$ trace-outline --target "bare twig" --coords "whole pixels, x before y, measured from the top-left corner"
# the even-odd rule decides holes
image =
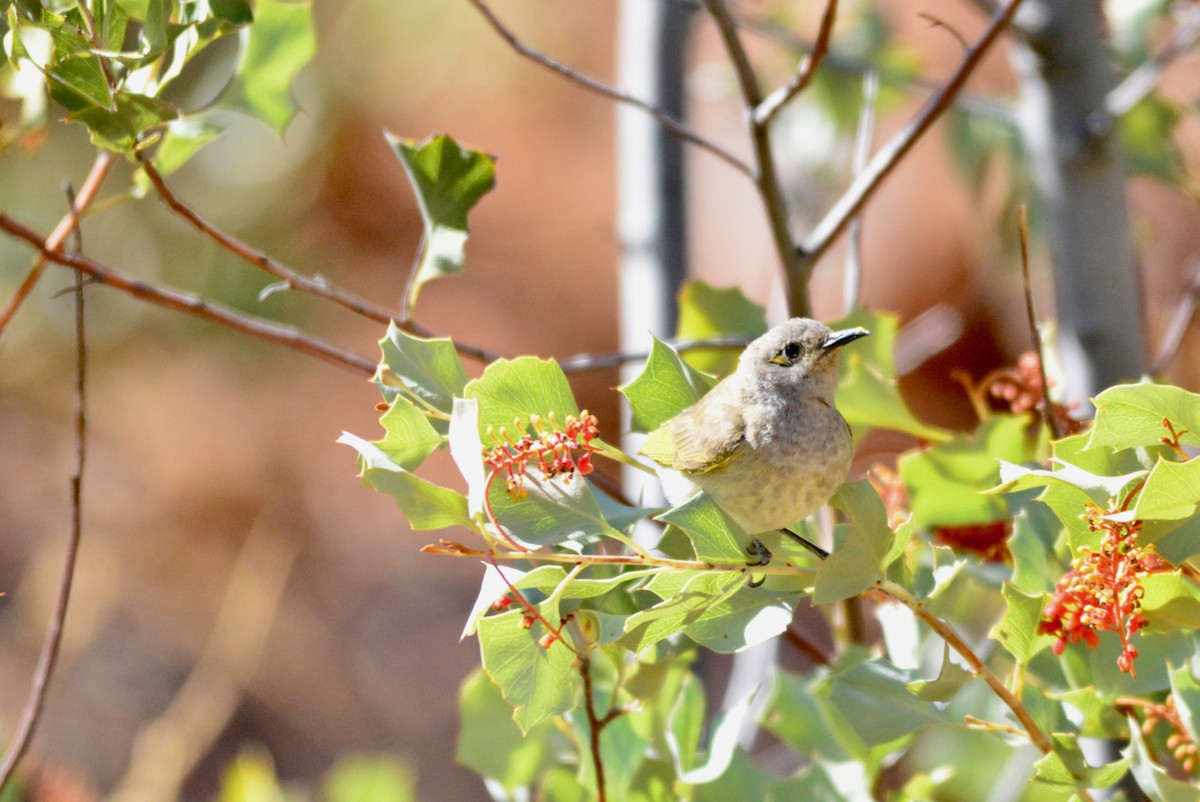
[[[1111,127],[1112,123],[1128,112],[1150,93],[1158,83],[1167,67],[1175,60],[1189,50],[1200,38],[1200,6],[1193,5],[1183,12],[1180,21],[1169,40],[1159,52],[1135,69],[1106,96],[1101,119],[1089,120],[1089,126],[1101,131]]]
[[[859,122],[856,134],[852,168],[855,176],[859,175],[866,167],[874,134],[874,118],[879,89],[878,72],[868,71],[863,78],[863,94]],[[849,314],[862,304],[862,278],[863,270],[862,241],[863,223],[861,212],[851,219],[845,271],[843,298],[844,313]]]
[[[936,94],[930,97],[915,117],[879,150],[869,164],[805,240],[800,249],[806,261],[813,262],[826,251],[855,215],[918,140],[951,104],[975,69],[1006,27],[1021,4],[1022,0],[1009,0],[990,21],[987,27],[963,56],[957,68]]]
[[[602,719],[597,717],[595,708],[590,667],[590,659],[582,656],[579,661],[579,669],[583,682],[583,690],[585,709],[589,724],[590,738],[590,747],[592,755],[597,788],[597,802],[607,802],[604,767],[601,750],[601,736],[603,729],[613,718],[612,711]]]
[[[62,567],[56,601],[31,684],[30,692],[17,730],[11,740],[0,764],[0,791],[6,788],[17,766],[27,751],[42,714],[46,693],[58,659],[82,532],[82,485],[86,454],[86,373],[87,357],[84,321],[83,275],[78,272],[75,276],[75,326],[76,358],[74,427],[75,431],[75,447],[74,464],[70,482],[71,494],[71,524]],[[73,247],[77,251],[80,246],[78,223],[79,199],[68,189],[70,204],[68,232],[72,232]]]
[[[917,16],[927,21],[930,25],[930,27],[943,29],[953,37],[959,44],[961,48],[965,51],[969,48],[969,44],[965,37],[954,27],[943,20],[931,14],[924,12],[918,12]]]
[[[826,0],[818,31],[810,52],[802,61],[796,73],[788,83],[772,92],[753,111],[754,122],[758,125],[768,125],[785,105],[799,94],[808,86],[828,51],[838,6],[837,0]]]
[[[1041,412],[1052,439],[1057,440],[1063,437],[1049,397],[1049,386],[1045,367],[1046,361],[1045,348],[1037,322],[1034,306],[1028,247],[1027,207],[1023,204],[1018,207],[1018,224],[1026,311],[1031,340],[1037,355],[1039,372],[1042,385]]]
[[[764,102],[756,73],[741,40],[734,20],[723,0],[705,0],[705,5],[716,24],[726,51],[732,63],[748,114],[748,127],[757,168],[752,177],[762,201],[774,244],[782,266],[787,287],[786,291],[789,313],[796,316],[808,316],[812,313],[808,287],[811,263],[801,258],[790,230],[789,215],[783,190],[779,180],[767,124],[756,121],[753,111]]]
[[[55,227],[45,243],[47,250],[58,250],[75,226],[77,216],[91,205],[100,187],[117,160],[116,153],[105,150],[98,155],[77,194],[73,209],[66,214]],[[0,312],[0,335],[2,335],[8,324],[28,297],[43,274],[48,261],[45,257],[39,255],[25,278]]]
[[[1194,317],[1200,293],[1200,258],[1195,258],[1192,263],[1193,271],[1188,286],[1184,289],[1164,335],[1154,362],[1150,370],[1151,374],[1161,374],[1176,355],[1186,332]]]
[[[41,252],[45,259],[88,275],[97,283],[113,287],[152,304],[179,311],[216,323],[253,338],[275,343],[304,354],[370,374],[375,371],[375,363],[360,356],[307,336],[293,329],[242,315],[205,299],[153,285],[125,275],[90,258],[49,249],[39,233],[15,220],[6,213],[0,211],[0,229],[28,243]]]
[[[495,14],[484,0],[468,0],[483,16],[496,33],[516,52],[588,91],[606,98],[638,108],[653,116],[668,132],[709,152],[744,174],[753,177],[751,167],[729,151],[699,134],[681,122],[660,109],[640,99],[584,74],[525,44]]]
[[[831,659],[827,656],[810,640],[802,633],[793,626],[789,626],[783,634],[785,640],[815,663],[819,665],[828,666],[832,665]]]
[[[566,372],[578,372],[618,367],[624,363],[643,361],[649,357],[649,352],[606,352],[590,354],[586,353],[572,356],[560,361],[560,367]],[[700,340],[669,340],[663,341],[679,354],[700,350],[739,350],[745,348],[751,340],[744,337],[726,337]]]

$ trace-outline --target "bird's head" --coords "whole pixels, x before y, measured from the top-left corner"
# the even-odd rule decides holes
[[[842,346],[869,334],[866,329],[859,327],[835,331],[817,321],[806,318],[793,318],[773,328],[750,344],[740,358],[738,371],[754,385],[763,388],[801,388],[831,402],[836,384],[838,353]]]

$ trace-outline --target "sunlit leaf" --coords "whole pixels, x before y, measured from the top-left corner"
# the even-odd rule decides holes
[[[715,504],[707,494],[701,493],[684,503],[658,516],[658,520],[674,524],[687,532],[691,539],[697,559],[708,561],[741,561],[747,559],[742,543],[750,543],[746,533]]]
[[[679,295],[679,320],[675,337],[682,341],[721,338],[744,338],[747,342],[768,331],[764,309],[746,298],[739,288],[716,289],[701,281],[691,281],[684,286]],[[689,365],[708,374],[729,375],[737,366],[739,349],[723,348],[707,350],[690,350],[682,356]]]
[[[510,791],[533,782],[550,762],[550,745],[553,741],[553,727],[548,724],[523,732],[514,721],[512,707],[506,703],[498,688],[481,669],[477,669],[464,681],[459,694],[460,723],[455,754],[457,761],[482,776],[494,780]]]
[[[678,413],[698,400],[714,385],[712,378],[686,364],[675,351],[654,337],[650,355],[641,373],[633,380],[619,388],[630,404],[632,412],[632,427],[634,431],[645,432],[654,430]]]
[[[1050,645],[1053,639],[1046,635],[1039,635],[1038,626],[1042,619],[1042,612],[1046,604],[1046,598],[1043,594],[1028,595],[1011,583],[1005,583],[1001,591],[1006,604],[1006,614],[993,628],[990,635],[1021,663],[1026,663],[1041,649]]]
[[[373,380],[389,404],[399,393],[406,393],[413,401],[449,416],[453,409],[454,396],[461,396],[467,381],[467,375],[450,338],[425,339],[408,334],[394,324],[390,324],[386,336],[380,340],[382,359]],[[441,431],[448,425],[434,421],[433,425]]]
[[[261,119],[282,135],[297,112],[292,88],[295,76],[308,64],[315,52],[316,42],[310,2],[286,2],[282,0],[257,0],[254,12],[254,23],[246,28],[247,33],[233,82],[222,98],[223,104]],[[238,10],[233,0],[221,0],[229,16],[244,17],[250,9]]]
[[[1181,443],[1200,446],[1200,395],[1170,385],[1159,385],[1144,381],[1136,384],[1120,385],[1105,390],[1095,398],[1096,420],[1087,443],[1087,449],[1102,446],[1118,449],[1159,444],[1161,438],[1170,434],[1162,422],[1167,419],[1181,436]]]
[[[405,764],[388,757],[352,756],[338,760],[325,779],[325,801],[330,802],[411,802],[416,799],[416,785],[412,772]]]
[[[531,430],[531,415],[540,416],[549,428],[551,414],[560,426],[565,425],[568,416],[578,416],[580,412],[566,377],[556,362],[526,356],[511,360],[501,359],[489,364],[481,377],[468,383],[463,391],[464,397],[477,400],[479,404],[479,426],[486,446],[491,442],[487,432],[490,427],[498,432],[503,426],[513,438],[519,437],[522,430]]]
[[[365,484],[393,497],[415,530],[427,530],[454,527],[472,528],[472,524],[467,508],[467,501],[460,493],[430,483],[396,465],[388,456],[375,445],[349,433],[343,433],[337,442],[352,446],[359,452],[360,474]]]
[[[574,706],[580,683],[575,654],[564,642],[556,641],[545,647],[538,641],[546,632],[540,623],[528,628],[521,624],[526,611],[519,610],[486,617],[479,622],[478,631],[483,668],[500,689],[505,699],[513,708],[513,718],[524,735],[540,723]],[[540,607],[543,616],[554,625],[558,624],[557,605]]]

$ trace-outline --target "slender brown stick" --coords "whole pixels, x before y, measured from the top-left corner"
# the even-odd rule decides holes
[[[1031,741],[1042,753],[1049,754],[1053,749],[1052,745],[1019,699],[1011,692],[949,625],[929,612],[925,606],[900,585],[887,580],[881,580],[876,583],[876,587],[903,604],[928,625],[953,649],[967,661],[973,671],[1009,709],[1024,728]]]
[[[822,652],[816,645],[793,626],[789,626],[783,633],[785,640],[815,663],[825,666],[833,665],[831,659]]]
[[[0,229],[32,245],[48,260],[90,276],[94,282],[113,287],[152,304],[179,311],[219,324],[250,337],[274,343],[322,360],[354,369],[369,375],[375,371],[375,363],[358,355],[305,335],[293,329],[242,315],[198,297],[149,284],[139,279],[131,278],[90,258],[49,249],[40,234],[15,220],[6,213],[0,211]]]
[[[757,122],[753,113],[764,101],[754,68],[743,45],[735,22],[723,0],[705,0],[705,4],[719,31],[726,51],[733,65],[745,106],[749,111],[749,133],[757,167],[752,176],[760,196],[786,281],[789,313],[794,316],[811,316],[811,306],[808,287],[810,273],[809,264],[800,258],[790,228],[789,215],[782,187],[779,180],[767,124]]]
[[[818,31],[810,52],[802,61],[796,73],[788,83],[772,92],[752,111],[755,125],[764,126],[769,124],[788,102],[801,93],[808,86],[828,51],[838,7],[838,0],[826,0]]]
[[[61,571],[56,601],[19,725],[0,761],[0,792],[6,788],[17,766],[27,751],[44,709],[46,694],[58,659],[82,533],[82,486],[86,455],[86,403],[87,397],[86,374],[87,356],[84,319],[83,276],[78,272],[75,277],[74,297],[76,354],[74,427],[75,431],[75,445],[74,464],[70,481],[71,495],[71,523]],[[73,232],[74,249],[79,250],[78,210],[81,202],[72,194],[67,232]]]
[[[597,802],[607,802],[605,777],[601,749],[601,734],[604,727],[612,718],[611,713],[602,720],[597,717],[595,707],[590,669],[590,660],[583,656],[579,661],[579,668],[584,686],[583,690],[586,714],[589,722],[590,742],[597,787]]]
[[[1032,342],[1037,353],[1039,373],[1042,384],[1042,415],[1052,439],[1059,440],[1062,436],[1049,396],[1049,386],[1045,366],[1045,348],[1037,322],[1034,306],[1028,247],[1027,207],[1023,204],[1018,207],[1018,223],[1026,312]]]
[[[117,160],[117,155],[106,150],[99,153],[77,194],[74,206],[60,221],[46,240],[45,245],[48,250],[58,250],[74,228],[78,216],[91,205],[100,187]],[[28,297],[43,274],[48,261],[44,255],[39,255],[25,278],[0,312],[0,335],[2,335],[8,324]]]
[[[807,262],[813,262],[827,250],[861,208],[919,139],[953,102],[955,97],[1011,20],[1023,0],[1010,0],[993,16],[985,30],[964,54],[958,66],[936,94],[930,97],[911,121],[888,141],[804,241],[800,249]]]
[[[649,358],[649,352],[606,352],[590,354],[578,354],[559,361],[561,369],[568,372],[593,370],[618,367],[629,362],[644,361]],[[698,340],[665,340],[664,342],[679,354],[700,350],[739,350],[745,348],[751,340],[745,337],[723,337]]]
[[[662,110],[638,98],[582,73],[525,44],[495,14],[484,0],[468,0],[480,13],[499,36],[516,52],[588,91],[606,98],[641,109],[656,119],[670,134],[704,149],[727,163],[743,174],[754,177],[750,166],[733,154],[690,128]]]

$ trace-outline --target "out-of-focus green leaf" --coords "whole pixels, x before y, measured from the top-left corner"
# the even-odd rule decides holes
[[[500,689],[506,701],[514,708],[513,719],[524,734],[528,734],[534,726],[573,707],[579,690],[580,676],[576,667],[576,655],[563,641],[555,641],[544,648],[538,641],[546,633],[539,623],[528,629],[521,624],[526,611],[519,610],[486,617],[479,622],[478,631],[483,668]],[[553,624],[558,624],[557,604],[539,606],[541,614]]]
[[[382,359],[373,380],[389,404],[399,393],[406,393],[411,399],[449,416],[453,410],[454,396],[462,396],[467,380],[466,373],[450,338],[426,339],[409,335],[394,324],[390,324],[386,336],[380,340]],[[434,420],[433,425],[440,431],[444,431],[448,425]]]
[[[1173,669],[1170,673],[1171,687],[1176,709],[1185,731],[1193,743],[1200,743],[1200,688],[1187,665]]]
[[[813,599],[814,604],[824,604],[852,596],[868,588],[881,577],[887,563],[899,556],[903,549],[903,543],[896,547],[899,537],[887,526],[886,511],[882,501],[868,480],[864,479],[843,485],[830,501],[830,505],[846,514],[853,522],[845,538],[839,540],[831,555],[819,564]]]
[[[449,136],[439,135],[417,143],[386,134],[388,141],[404,167],[417,198],[424,224],[424,234],[419,263],[408,290],[409,307],[415,307],[420,289],[427,282],[439,277],[458,273],[463,270],[468,229],[467,214],[495,184],[495,161],[487,154],[461,147]]]
[[[1023,416],[995,415],[982,423],[973,435],[958,435],[953,440],[903,455],[898,464],[900,474],[908,491],[914,517],[919,525],[931,528],[992,522],[1008,517],[1008,507],[1002,498],[981,492],[995,486],[1000,476],[1000,460],[1021,462],[1032,456],[1032,445],[1027,432],[1028,420]]]
[[[1195,446],[1200,445],[1200,395],[1170,385],[1159,385],[1144,381],[1136,384],[1120,385],[1106,389],[1094,399],[1097,410],[1095,423],[1087,443],[1088,450],[1101,445],[1116,449],[1155,445],[1169,433],[1163,423],[1164,419],[1169,420],[1177,433],[1183,433],[1180,442]]]
[[[462,495],[452,490],[435,485],[401,468],[375,445],[349,433],[343,433],[337,442],[352,446],[359,452],[361,476],[365,484],[393,497],[415,530],[427,530],[454,527],[472,528],[473,524],[468,514],[467,501]]]
[[[55,89],[63,89],[79,100],[73,101],[59,92],[55,92],[56,99],[63,98],[66,108],[76,111],[93,106],[114,113],[118,110],[113,93],[106,79],[98,57],[90,55],[83,55],[65,58],[47,67],[46,74]]]
[[[1118,135],[1130,168],[1134,173],[1147,175],[1171,186],[1178,186],[1186,174],[1184,159],[1173,137],[1176,127],[1183,115],[1178,107],[1158,94],[1151,93],[1118,119]]]
[[[184,165],[202,148],[221,134],[224,130],[223,126],[203,118],[190,117],[173,119],[167,125],[152,158],[152,163],[161,175],[169,175]],[[149,187],[149,182],[140,170],[137,176],[139,186],[145,189]]]
[[[1053,640],[1048,636],[1038,634],[1038,628],[1046,602],[1045,595],[1027,595],[1011,583],[1005,583],[1001,590],[1007,606],[1007,611],[1003,619],[996,624],[990,635],[1021,663],[1027,663],[1041,649],[1049,645]]]
[[[799,754],[815,760],[840,761],[849,759],[849,755],[842,747],[838,728],[845,726],[839,719],[830,717],[825,710],[826,703],[812,692],[811,685],[822,680],[822,670],[814,677],[803,677],[781,670],[776,672],[773,684],[773,693],[764,715],[763,726],[778,737]]]
[[[1161,633],[1143,629],[1135,637],[1134,644],[1140,654],[1135,661],[1136,677],[1120,670],[1116,664],[1122,648],[1116,632],[1109,631],[1100,633],[1099,645],[1092,650],[1077,644],[1068,645],[1068,650],[1078,649],[1085,655],[1094,684],[1100,693],[1109,698],[1121,695],[1147,696],[1169,689],[1169,666],[1180,665],[1191,658],[1195,651],[1189,632],[1176,631]]]
[[[704,561],[740,561],[746,559],[746,553],[740,544],[748,541],[746,533],[715,504],[707,494],[700,493],[681,505],[658,516],[658,520],[674,524],[687,532],[690,537],[697,559]]]
[[[338,760],[325,779],[325,802],[413,802],[416,798],[415,781],[408,766],[396,759],[379,756],[352,756]]]
[[[535,780],[551,761],[549,751],[553,728],[548,723],[524,733],[513,720],[512,709],[504,700],[499,690],[481,669],[477,669],[464,681],[459,694],[460,723],[455,757],[457,761],[482,776],[496,781],[510,792]]]
[[[468,383],[463,391],[465,398],[478,400],[479,406],[479,426],[485,445],[491,443],[487,433],[490,426],[498,433],[502,426],[515,438],[520,436],[519,428],[530,429],[532,416],[536,415],[545,420],[548,428],[551,414],[561,427],[565,424],[568,416],[578,416],[580,412],[566,377],[556,362],[527,356],[512,360],[502,359],[488,365],[481,377]]]
[[[1129,769],[1137,783],[1138,787],[1155,802],[1196,802],[1196,788],[1194,784],[1173,778],[1163,767],[1158,764],[1148,750],[1138,722],[1131,719],[1130,728],[1130,747],[1123,751],[1127,759],[1132,759]]]
[[[882,428],[903,432],[925,440],[938,442],[948,440],[949,432],[922,423],[909,410],[898,390],[893,356],[897,324],[895,316],[858,312],[830,324],[835,330],[863,325],[872,335],[843,349],[840,355],[839,386],[837,404],[839,410],[860,438],[868,428]]]
[[[735,574],[695,572],[694,574],[682,574],[679,578],[687,581],[678,593],[666,594],[656,590],[665,600],[631,615],[626,622],[627,633],[621,642],[631,651],[638,653],[661,640],[681,632],[685,627],[701,618],[709,607],[715,606],[739,591],[745,583],[745,577]],[[653,582],[647,589],[656,587]]]
[[[645,432],[654,430],[685,408],[699,400],[714,384],[713,378],[687,365],[674,350],[654,337],[651,352],[643,370],[635,379],[619,388],[630,404],[632,412],[632,427],[634,431]]]
[[[1080,737],[1106,738],[1124,740],[1128,738],[1128,721],[1114,706],[1111,699],[1106,699],[1092,687],[1084,687],[1061,694],[1054,694],[1054,697],[1076,709],[1084,717],[1079,733]]]
[[[691,281],[684,286],[679,295],[679,319],[676,336],[680,340],[702,340],[720,337],[725,338],[741,337],[749,341],[766,332],[767,328],[764,310],[746,298],[739,288],[717,289],[699,281]],[[739,352],[735,349],[691,350],[682,357],[691,366],[706,373],[724,376],[730,374],[736,368]]]
[[[678,775],[681,775],[693,769],[699,762],[699,750],[705,726],[706,701],[703,685],[695,676],[689,673],[684,678],[672,708],[665,733],[667,743]]]
[[[1160,459],[1151,471],[1131,513],[1131,519],[1156,520],[1175,520],[1193,517],[1200,500],[1200,458],[1181,463]]]
[[[927,702],[947,702],[954,698],[964,686],[974,678],[974,674],[951,660],[949,646],[944,646],[942,664],[938,677],[933,680],[918,680],[908,683],[909,690],[920,699]]]
[[[282,0],[257,0],[254,13],[254,23],[246,28],[246,38],[234,79],[222,99],[223,105],[248,113],[264,121],[282,135],[297,112],[292,92],[293,81],[301,69],[308,64],[315,52],[316,42],[310,2],[286,2]],[[240,10],[234,6],[245,5],[244,1],[222,0],[221,4],[230,16],[244,17],[250,9]]]
[[[863,745],[871,747],[889,743],[913,734],[922,727],[945,722],[946,718],[934,705],[919,698],[907,688],[914,679],[913,675],[880,658],[859,662],[835,672],[814,686],[813,693],[828,703],[854,732]]]
[[[1035,777],[1041,781],[1049,784],[1074,788],[1106,788],[1120,780],[1128,770],[1130,760],[1126,758],[1113,763],[1098,767],[1089,766],[1073,734],[1057,733],[1052,736],[1054,750],[1037,761]]]
[[[1148,620],[1148,627],[1153,632],[1194,631],[1200,629],[1200,590],[1194,583],[1173,572],[1150,574],[1139,581],[1144,593],[1141,603],[1141,610]]]
[[[232,25],[246,25],[254,22],[254,16],[251,8],[247,0],[210,0],[210,8],[216,17]]]
[[[275,770],[267,755],[248,751],[239,755],[223,772],[219,802],[284,802],[284,794],[275,775]]]
[[[149,132],[162,126],[176,117],[177,112],[173,106],[155,98],[123,92],[116,97],[116,111],[96,107],[90,107],[71,114],[69,120],[86,124],[94,144],[114,151],[130,152],[142,137]]]

